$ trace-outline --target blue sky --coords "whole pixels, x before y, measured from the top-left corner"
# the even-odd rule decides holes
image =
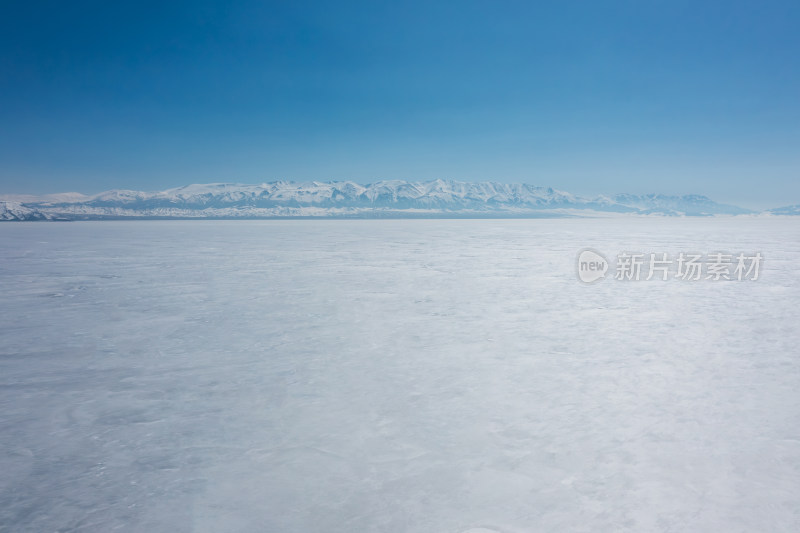
[[[95,192],[112,188],[160,189],[198,182],[298,180],[458,179],[535,183],[584,194],[623,192],[697,193],[755,208],[800,202],[800,3],[767,1],[470,2],[195,2],[4,2],[0,7],[0,193]]]

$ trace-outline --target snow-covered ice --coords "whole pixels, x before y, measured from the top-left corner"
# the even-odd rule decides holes
[[[235,221],[165,221],[2,224],[0,240],[0,531],[394,532],[653,531],[800,531],[800,223],[788,218],[642,219]],[[575,275],[575,255],[586,246],[605,252],[760,251],[765,258],[760,280],[743,282],[613,281],[582,285]]]

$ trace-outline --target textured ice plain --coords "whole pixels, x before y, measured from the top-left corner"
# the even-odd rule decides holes
[[[791,219],[720,219],[552,220],[162,221],[4,224],[0,229],[0,531],[350,532],[719,531],[800,531],[800,285],[800,225]],[[757,282],[604,281],[584,286],[575,277],[575,255],[587,245],[603,252],[760,251],[766,259]]]

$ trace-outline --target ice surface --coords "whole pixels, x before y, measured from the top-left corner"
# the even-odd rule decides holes
[[[550,220],[168,221],[3,224],[0,230],[0,531],[392,532],[651,531],[800,531],[800,283],[800,225],[791,219]],[[575,273],[576,253],[587,246],[604,252],[759,251],[766,257],[760,280],[753,282],[578,282]]]

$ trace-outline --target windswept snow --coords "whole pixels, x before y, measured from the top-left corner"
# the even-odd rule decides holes
[[[7,224],[0,230],[0,339],[0,531],[346,532],[461,533],[565,531],[800,531],[800,334],[799,227],[789,219],[761,219],[642,219],[633,227],[625,220],[183,221],[40,223]],[[764,269],[755,282],[578,282],[575,273],[575,255],[588,245],[602,252],[760,251]]]

